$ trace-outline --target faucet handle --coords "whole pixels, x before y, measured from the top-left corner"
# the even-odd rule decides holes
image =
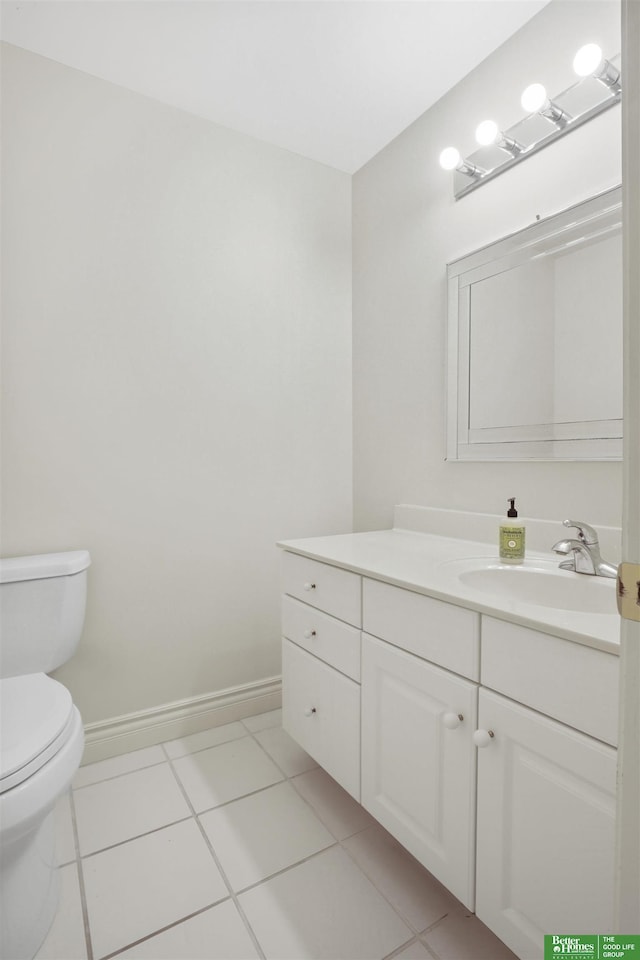
[[[598,534],[591,526],[581,521],[576,521],[567,519],[563,521],[563,526],[577,529],[578,533],[578,539],[586,545],[598,545]]]

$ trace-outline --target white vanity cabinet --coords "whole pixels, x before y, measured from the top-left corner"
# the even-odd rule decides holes
[[[356,799],[360,801],[360,665],[361,577],[347,571],[286,552],[283,556],[282,643],[283,727],[322,767]]]
[[[283,614],[283,721],[286,730],[398,840],[523,960],[541,960],[544,934],[608,933],[612,928],[617,714],[619,658],[613,650],[573,641],[436,598],[411,587],[385,581],[378,558],[375,577],[332,564],[285,552]]]

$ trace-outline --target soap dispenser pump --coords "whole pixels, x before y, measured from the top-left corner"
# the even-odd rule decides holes
[[[515,506],[515,498],[507,498],[510,506],[507,512],[507,521],[501,524],[499,530],[499,556],[502,563],[518,564],[524,562],[525,552],[525,528],[523,522],[517,523],[518,512]]]

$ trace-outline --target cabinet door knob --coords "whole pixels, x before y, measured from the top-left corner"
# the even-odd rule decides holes
[[[304,714],[306,717],[310,717],[316,713],[317,712],[315,707],[308,707],[304,709]]]
[[[453,730],[460,726],[464,719],[464,716],[460,713],[448,712],[443,715],[442,721],[444,726],[448,729]]]
[[[307,639],[311,639],[311,638],[316,636],[316,630],[314,629],[308,629],[304,631],[304,638]]]
[[[304,590],[306,591],[310,591],[315,589],[317,584],[309,582],[305,582],[304,585]]]
[[[480,748],[484,748],[490,744],[491,740],[495,736],[492,730],[477,729],[473,735],[473,741],[476,746]]]

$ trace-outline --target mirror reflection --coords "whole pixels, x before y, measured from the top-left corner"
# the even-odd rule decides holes
[[[615,459],[621,457],[622,415],[622,247],[619,187],[449,265],[450,330],[448,342],[457,355],[449,360],[449,459]]]

